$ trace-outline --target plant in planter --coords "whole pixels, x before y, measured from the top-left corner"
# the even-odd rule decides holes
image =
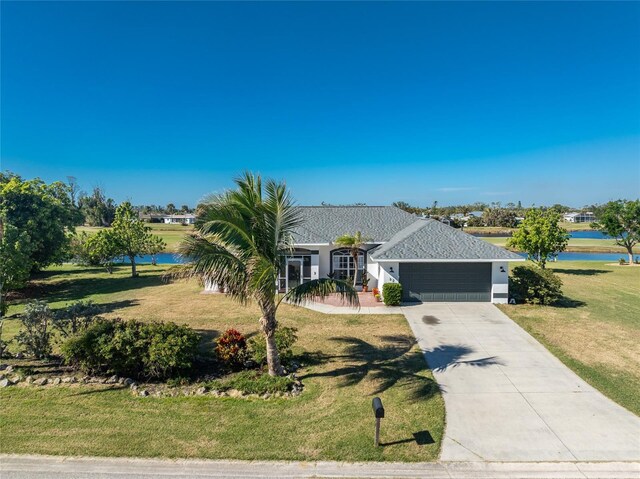
[[[379,293],[375,293],[377,294],[374,294],[374,296],[377,302],[381,302],[381,295]]]
[[[363,272],[362,281],[363,292],[368,292],[368,285],[370,280],[366,272]]]

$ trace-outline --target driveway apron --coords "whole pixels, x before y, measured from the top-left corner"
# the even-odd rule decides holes
[[[539,343],[491,303],[423,303],[402,308],[409,323],[443,392],[447,414],[446,434],[441,455],[442,461],[627,461],[640,460],[640,418],[610,400],[582,380],[550,353]]]

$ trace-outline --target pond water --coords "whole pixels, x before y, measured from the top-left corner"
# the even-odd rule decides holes
[[[559,254],[558,261],[607,261],[616,262],[621,258],[628,259],[626,253],[590,253],[564,252]],[[161,253],[156,256],[157,264],[181,264],[183,261],[177,256],[170,253]],[[137,263],[151,263],[151,257],[147,255],[137,259]],[[519,253],[521,256],[526,257],[526,254]],[[122,261],[127,263],[129,261]]]

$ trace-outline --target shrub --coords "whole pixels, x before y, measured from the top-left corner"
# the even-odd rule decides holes
[[[530,304],[542,304],[547,305],[552,304],[559,300],[562,296],[562,281],[552,271],[535,266],[518,266],[513,269],[509,282],[509,287],[511,295],[517,302],[524,302]]]
[[[247,345],[245,337],[240,332],[232,328],[225,331],[220,337],[216,339],[216,344],[215,351],[218,358],[224,365],[230,368],[237,368],[243,365],[247,355]]]
[[[272,394],[278,392],[284,393],[291,390],[295,382],[292,378],[285,376],[272,376],[255,370],[253,371],[244,371],[231,375],[219,380],[211,381],[208,385],[211,389],[215,389],[223,391],[233,389],[240,391],[245,394],[263,394],[268,393]]]
[[[385,283],[383,286],[383,294],[382,294],[385,305],[392,306],[396,306],[400,305],[402,298],[402,288],[401,284],[397,283]]]
[[[83,332],[67,340],[62,346],[62,352],[66,363],[74,365],[89,373],[110,374],[147,379],[164,379],[188,371],[192,366],[200,339],[200,335],[188,327],[169,323],[145,323],[137,321],[129,321],[100,319]]]
[[[53,319],[54,325],[64,337],[68,337],[85,330],[99,319],[102,312],[102,308],[91,301],[77,301],[60,310],[56,311]]]
[[[281,327],[276,329],[274,335],[281,362],[286,363],[292,359],[293,355],[292,347],[298,339],[297,334],[297,329],[288,327]],[[262,334],[249,340],[249,350],[251,359],[261,366],[265,364],[267,360],[266,345],[266,340]]]
[[[40,359],[49,356],[52,351],[50,326],[53,316],[51,311],[46,303],[42,301],[35,301],[26,305],[24,314],[20,317],[23,328],[15,338],[18,343],[24,347],[26,353]]]

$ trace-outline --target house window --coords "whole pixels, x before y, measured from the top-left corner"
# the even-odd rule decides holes
[[[365,254],[361,251],[358,256],[358,265],[357,270],[354,266],[354,260],[349,250],[343,249],[345,250],[337,250],[332,253],[332,271],[336,279],[351,281],[353,281],[353,277],[356,272],[357,271],[357,284],[361,284],[362,278],[362,273],[365,268]]]

